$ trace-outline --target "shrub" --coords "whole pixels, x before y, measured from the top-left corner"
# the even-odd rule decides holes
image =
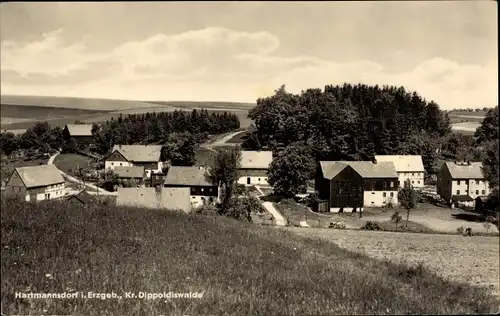
[[[368,221],[360,228],[363,230],[367,230],[378,231],[382,230],[382,229],[378,223],[373,221]]]
[[[329,228],[340,229],[346,229],[346,224],[343,222],[332,222],[329,224]]]
[[[461,227],[457,228],[457,232],[460,234],[463,234],[464,232],[464,227],[463,226],[459,226]]]
[[[216,206],[212,204],[208,203],[207,203],[195,209],[193,213],[196,214],[210,216],[216,216],[218,215],[218,211]]]

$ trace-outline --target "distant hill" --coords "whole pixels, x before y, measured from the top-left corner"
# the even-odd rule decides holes
[[[89,123],[94,122],[101,122],[120,115],[150,112],[161,112],[178,110],[189,111],[204,108],[212,112],[226,111],[235,113],[239,118],[243,128],[247,127],[251,122],[247,117],[248,110],[254,107],[253,103],[223,102],[169,101],[134,101],[105,99],[62,97],[32,96],[1,95],[0,99],[1,121],[0,125],[2,130],[21,130],[31,127],[38,121],[47,121],[53,126],[63,126],[78,120]]]

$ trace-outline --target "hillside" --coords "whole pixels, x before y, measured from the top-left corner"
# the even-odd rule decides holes
[[[183,102],[179,101],[165,102],[158,101],[150,102],[99,99],[34,96],[23,96],[1,95],[1,128],[8,130],[23,130],[33,126],[38,121],[47,121],[53,126],[63,126],[78,120],[88,123],[100,122],[123,115],[151,112],[161,112],[178,110],[185,111],[204,108],[212,112],[228,111],[234,113],[239,117],[242,128],[246,128],[251,122],[247,117],[248,110],[256,105],[249,103],[215,102],[193,102],[189,101]]]
[[[56,202],[33,205],[2,202],[1,219],[2,289],[1,293],[2,311],[7,314],[43,314],[117,315],[134,313],[138,315],[206,315],[215,314],[238,315],[403,314],[449,314],[490,313],[498,310],[498,301],[482,289],[446,281],[423,268],[408,267],[374,259],[340,249],[334,243],[300,237],[288,232],[244,223],[220,217],[205,217],[171,212],[107,207],[103,206],[90,208],[70,206]],[[14,299],[14,291],[55,293],[68,292],[89,293],[115,293],[116,299]],[[179,299],[153,299],[125,298],[126,291],[138,295],[139,291],[153,293],[173,293],[202,292],[203,298]]]

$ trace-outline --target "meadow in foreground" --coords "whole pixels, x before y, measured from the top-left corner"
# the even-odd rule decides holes
[[[34,205],[3,200],[1,215],[1,234],[2,278],[1,292],[2,312],[8,314],[137,315],[208,315],[212,314],[251,315],[390,314],[441,314],[490,313],[498,311],[499,301],[482,289],[444,280],[420,266],[412,267],[385,262],[340,249],[331,242],[305,238],[286,231],[239,222],[228,218],[188,215],[170,211],[158,211],[100,206],[88,208],[71,206],[57,202],[50,202]],[[204,292],[202,299],[159,299],[155,300],[133,299],[16,299],[13,294],[17,292],[61,292],[68,291],[109,293],[138,292]]]

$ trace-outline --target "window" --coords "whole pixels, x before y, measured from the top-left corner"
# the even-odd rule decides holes
[[[120,166],[122,166],[122,163],[119,163]]]
[[[193,199],[195,199],[194,195],[192,198]]]
[[[394,183],[392,180],[390,183],[390,187],[393,188],[394,187]]]
[[[204,188],[201,188],[201,192],[204,192]]]
[[[413,176],[414,176],[414,173],[410,174]]]
[[[111,162],[111,166],[114,166],[114,164],[115,163]]]
[[[249,177],[247,177],[247,184],[251,184],[251,178]]]
[[[457,190],[456,193],[458,196],[460,194],[460,190]]]
[[[258,178],[259,183],[261,180],[261,178]]]
[[[476,180],[476,185],[479,185],[480,184],[480,180]]]
[[[390,194],[390,197],[394,197],[394,193],[392,191]]]
[[[370,193],[373,195],[376,193],[374,192]],[[372,201],[372,203],[373,203],[373,202]]]
[[[374,204],[374,201],[371,201],[371,204]]]
[[[460,185],[461,183],[461,181],[459,179],[457,182],[457,185]]]
[[[386,195],[386,192],[383,192],[383,197],[386,197],[387,193]]]
[[[399,187],[401,185],[401,181],[400,181],[397,182]]]
[[[414,184],[414,181],[411,181],[412,184]]]
[[[479,190],[476,190],[476,195],[479,195]]]
[[[205,197],[200,198],[204,201],[205,199]]]
[[[486,194],[485,193],[485,190],[482,190],[482,195]]]
[[[418,184],[420,184],[420,181],[417,181]]]

